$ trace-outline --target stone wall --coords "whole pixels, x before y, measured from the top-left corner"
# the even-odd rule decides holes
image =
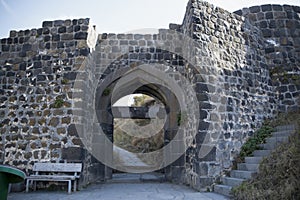
[[[273,84],[276,88],[276,93],[278,100],[278,109],[282,112],[298,110],[300,101],[299,95],[300,83],[300,8],[296,6],[284,5],[269,5],[256,6],[236,11],[235,13],[243,16],[249,19],[250,22],[261,30],[264,41],[264,46],[265,56],[272,80]]]
[[[111,169],[98,159],[106,154],[108,163],[112,156],[112,148],[109,144],[112,139],[113,125],[112,104],[125,95],[140,92],[157,98],[164,103],[169,115],[164,129],[166,144],[180,132],[182,136],[176,139],[178,146],[188,149],[177,160],[164,168],[167,178],[171,181],[185,183],[200,190],[211,185],[224,171],[230,169],[234,158],[247,138],[252,135],[265,119],[274,117],[280,111],[299,109],[299,38],[299,8],[290,6],[265,5],[231,13],[202,1],[190,0],[182,25],[170,24],[170,29],[161,29],[158,34],[96,34],[95,29],[89,23],[89,19],[48,21],[43,23],[43,28],[21,31],[11,31],[9,38],[1,39],[0,60],[0,112],[1,120],[0,157],[1,163],[13,165],[29,172],[34,162],[84,162],[84,167],[81,180],[82,184],[111,178]],[[186,113],[187,122],[180,126],[177,122],[179,108]],[[100,128],[108,138],[98,134]],[[179,152],[173,152],[170,157],[176,157]],[[135,85],[141,86],[132,90]]]
[[[33,163],[38,161],[49,162],[79,161],[85,158],[86,153],[83,149],[81,141],[72,123],[76,122],[76,116],[73,115],[72,105],[77,102],[72,101],[72,86],[77,75],[79,69],[93,47],[87,44],[92,43],[95,30],[89,24],[89,19],[74,20],[67,20],[45,21],[42,28],[22,31],[11,31],[9,38],[1,39],[1,50],[0,54],[1,72],[1,106],[0,110],[1,114],[1,149],[0,158],[2,163],[16,166],[27,171],[31,169]]]
[[[260,127],[264,119],[272,117],[276,112],[275,98],[268,71],[267,62],[264,56],[263,42],[260,30],[254,26],[246,19],[204,2],[198,1],[190,1],[187,10],[184,22],[181,28],[182,33],[188,34],[196,41],[199,46],[196,50],[195,57],[203,79],[208,89],[203,91],[207,96],[200,107],[202,111],[207,117],[204,121],[209,124],[206,129],[200,126],[199,131],[196,137],[196,148],[188,155],[193,162],[190,165],[187,175],[187,182],[194,187],[199,189],[210,182],[219,175],[222,170],[231,168],[231,162],[239,151],[246,138],[252,135],[256,128]],[[209,154],[205,158],[201,157],[201,149],[204,145],[211,146],[215,146]],[[210,134],[210,140],[206,143],[202,137]]]

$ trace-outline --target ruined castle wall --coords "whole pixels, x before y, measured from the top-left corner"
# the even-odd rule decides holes
[[[43,28],[21,31],[11,31],[9,38],[1,39],[0,60],[0,129],[1,133],[0,144],[0,163],[12,165],[28,171],[36,161],[53,162],[84,162],[83,183],[91,182],[98,178],[109,178],[106,167],[100,163],[88,152],[101,146],[104,140],[100,137],[94,137],[99,130],[99,124],[105,133],[113,133],[112,115],[106,114],[99,123],[99,118],[90,111],[107,112],[111,104],[110,95],[104,97],[105,89],[114,87],[118,79],[142,64],[161,64],[161,74],[166,73],[182,88],[192,87],[197,99],[194,103],[189,101],[191,96],[186,89],[188,110],[199,109],[199,125],[197,133],[191,133],[192,125],[185,126],[185,137],[182,141],[193,139],[192,143],[182,157],[169,167],[169,179],[186,183],[197,189],[201,189],[212,184],[224,170],[230,169],[234,158],[247,138],[252,135],[265,119],[274,117],[277,111],[295,110],[299,108],[299,8],[291,6],[266,5],[241,10],[235,14],[201,1],[191,0],[188,4],[186,13],[182,25],[170,24],[170,30],[160,30],[158,34],[96,34],[94,28],[89,25],[89,19],[48,21],[43,23]],[[100,149],[99,154],[111,155],[111,149]],[[118,90],[120,94],[130,92],[125,87],[125,91]],[[167,134],[178,131],[174,130],[166,130]],[[182,82],[181,76],[188,82]]]
[[[187,9],[187,13],[181,29],[185,34],[189,34],[197,43],[196,50],[194,54],[197,64],[200,69],[203,80],[203,84],[197,89],[202,90],[205,84],[208,90],[201,91],[208,96],[200,103],[200,108],[206,117],[203,124],[199,128],[199,132],[196,137],[196,150],[191,147],[190,160],[194,160],[187,171],[187,176],[186,181],[195,188],[202,188],[216,177],[222,173],[222,170],[231,168],[231,162],[238,153],[246,138],[252,135],[257,128],[261,125],[264,119],[272,117],[276,112],[274,92],[272,87],[264,51],[262,36],[260,30],[243,17],[228,12],[222,9],[201,1],[190,1]],[[208,149],[213,149],[204,157],[200,157],[206,144]],[[210,135],[210,140],[205,142],[204,137]],[[215,148],[209,148],[212,144]]]
[[[278,108],[280,112],[293,111],[299,109],[300,100],[299,96],[300,82],[300,8],[296,6],[284,5],[269,5],[256,6],[240,10],[235,12],[236,13],[247,18],[250,22],[261,30],[264,41],[264,46],[265,56],[272,80],[273,87],[276,87],[276,93],[278,101]]]
[[[80,119],[72,113],[75,105],[79,103],[72,99],[72,88],[75,80],[85,59],[94,47],[91,45],[95,39],[94,28],[89,26],[89,19],[80,19],[78,20],[67,20],[45,21],[42,28],[22,31],[11,31],[9,38],[1,39],[0,63],[1,67],[0,72],[1,76],[0,80],[1,118],[0,158],[2,163],[18,167],[27,171],[30,170],[34,162],[77,162],[85,159],[87,154],[83,147],[74,125]]]

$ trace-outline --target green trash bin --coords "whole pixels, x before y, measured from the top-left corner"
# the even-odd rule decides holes
[[[9,166],[4,165],[0,165],[0,200],[7,200],[8,190],[9,184],[12,183],[18,183],[24,181],[24,180],[26,176],[24,172],[16,168]]]

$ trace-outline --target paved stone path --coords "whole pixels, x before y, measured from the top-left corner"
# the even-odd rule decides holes
[[[141,160],[141,159],[137,157],[137,155],[131,152],[127,151],[126,150],[121,148],[117,146],[114,146],[113,148],[114,156],[116,156],[119,158],[114,160],[114,161],[118,161],[120,165],[129,165],[139,167],[147,167],[150,165],[148,165]],[[117,165],[118,165],[118,163],[114,163]]]
[[[186,186],[181,185],[177,185],[169,183],[106,183],[104,184],[99,184],[91,185],[86,188],[76,192],[68,195],[66,191],[58,191],[54,192],[46,191],[38,191],[26,193],[10,193],[8,196],[8,200],[226,200],[227,198],[223,196],[213,193],[201,193],[194,190]]]

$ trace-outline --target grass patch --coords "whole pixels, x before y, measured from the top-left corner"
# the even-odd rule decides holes
[[[242,147],[241,149],[240,156],[242,159],[243,161],[246,156],[252,156],[253,151],[260,149],[261,148],[257,145],[265,143],[266,138],[271,136],[271,132],[275,130],[272,127],[264,125],[264,126],[255,133],[253,137],[250,137]]]
[[[65,85],[69,83],[69,80],[67,79],[63,79],[62,81],[61,79],[61,84]]]
[[[113,138],[114,136],[114,144],[128,151],[135,153],[146,153],[154,151],[159,149],[163,146],[164,142],[164,137],[163,132],[162,130],[151,136],[150,136],[152,132],[156,130],[149,129],[148,137],[145,137],[147,134],[144,132],[140,134],[145,136],[143,137],[136,137],[132,135],[130,135],[123,131],[119,126],[119,124],[126,123],[128,124],[130,120],[135,122],[138,126],[138,127],[146,125],[149,123],[149,119],[115,119],[115,128]],[[129,125],[127,129],[132,130],[135,128],[131,127]]]
[[[110,88],[105,88],[102,94],[102,96],[108,96],[111,92]]]
[[[179,112],[177,115],[177,125],[179,126],[183,124],[187,121],[187,113],[185,112]]]
[[[64,104],[64,100],[61,98],[56,98],[54,102],[51,106],[53,108],[59,108],[63,107]]]
[[[252,156],[253,152],[260,149],[259,144],[261,144],[265,143],[266,138],[270,137],[271,136],[271,132],[274,131],[274,128],[268,125],[263,125],[259,130],[254,133],[253,137],[248,138],[248,139],[243,145],[239,154],[235,159],[233,170],[237,168],[237,163],[241,163],[245,161],[245,157],[250,156]]]

